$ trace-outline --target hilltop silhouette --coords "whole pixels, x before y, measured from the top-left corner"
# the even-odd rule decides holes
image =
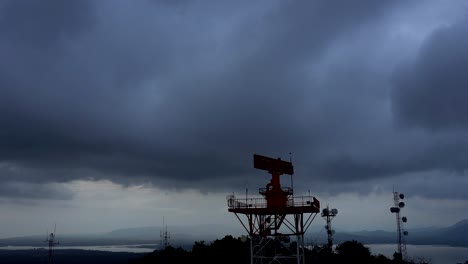
[[[249,240],[242,242],[241,238],[235,238],[228,235],[222,239],[218,239],[208,244],[203,241],[195,242],[190,250],[185,250],[181,248],[168,247],[163,250],[157,250],[148,254],[142,258],[133,260],[129,263],[136,264],[157,263],[161,264],[170,263],[203,263],[207,264],[224,263],[229,264],[250,263]],[[344,242],[336,246],[336,251],[331,251],[325,246],[316,246],[310,249],[305,250],[306,258],[305,256],[306,263],[323,264],[387,264],[419,264],[426,263],[423,259],[415,261],[414,260],[404,261],[399,258],[396,253],[391,260],[383,255],[372,255],[369,249],[360,242],[353,240]],[[283,254],[294,251],[288,251],[283,244],[270,243],[271,246],[265,250]],[[295,259],[286,259],[281,263],[296,263]],[[296,247],[295,242],[289,244],[290,249]]]

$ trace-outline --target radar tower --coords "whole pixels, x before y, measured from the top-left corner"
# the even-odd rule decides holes
[[[305,252],[304,235],[310,225],[320,211],[320,203],[314,196],[293,196],[293,187],[282,187],[280,183],[280,176],[284,174],[293,175],[293,166],[291,161],[284,161],[279,158],[276,159],[255,154],[253,156],[254,168],[268,171],[271,176],[270,182],[266,184],[265,188],[259,188],[259,194],[263,197],[254,197],[236,198],[234,194],[227,196],[228,211],[234,213],[248,234],[250,239],[251,264],[258,263],[278,263],[289,262],[295,259],[296,264],[305,264]],[[291,243],[291,237],[295,237],[295,241]]]

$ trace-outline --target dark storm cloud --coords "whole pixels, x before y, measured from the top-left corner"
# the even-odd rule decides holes
[[[466,169],[468,145],[468,141],[465,133],[455,133],[445,134],[441,136],[433,136],[422,133],[416,133],[416,135],[408,135],[407,138],[386,137],[387,134],[383,134],[375,139],[369,139],[368,144],[376,144],[372,147],[359,149],[355,147],[350,154],[340,154],[324,159],[318,159],[314,166],[321,175],[328,177],[333,180],[344,181],[350,181],[363,180],[388,176],[393,176],[413,172],[430,171],[436,169],[446,170],[448,172],[462,172]],[[387,144],[383,144],[373,141],[379,139],[388,140]],[[389,136],[395,136],[391,132]],[[389,146],[394,142],[395,146]],[[415,137],[420,137],[420,139],[415,139]],[[372,157],[372,153],[377,153],[373,156]]]
[[[86,0],[67,3],[58,0],[42,1],[27,0],[21,1],[8,0],[2,2],[1,6],[0,29],[2,33],[2,38],[18,45],[24,45],[32,49],[46,49],[55,48],[57,43],[63,38],[72,38],[87,28],[93,20],[90,1]]]
[[[407,172],[427,172],[430,176],[432,171],[438,171],[439,176],[428,179],[432,184],[412,185],[414,192],[431,197],[458,197],[467,198],[458,189],[456,182],[461,182],[468,167],[468,134],[466,129],[468,124],[466,113],[468,109],[465,99],[468,95],[468,79],[465,73],[468,63],[468,22],[466,18],[453,24],[443,26],[433,32],[423,43],[414,61],[399,66],[393,76],[392,103],[392,108],[397,126],[400,131],[419,131],[420,136],[427,141],[422,145],[424,151],[411,157],[403,169]],[[449,175],[456,173],[461,176],[447,180]],[[414,149],[408,149],[409,154]],[[444,172],[447,176],[442,178]]]
[[[310,88],[303,82],[308,76],[300,66],[320,56],[320,52],[339,34],[363,23],[383,12],[387,3],[370,1],[364,5],[327,3],[277,3],[265,2],[249,11],[250,6],[212,5],[200,6],[183,4],[179,11],[176,6],[163,4],[147,5],[143,2],[133,5],[123,1],[113,5],[79,2],[77,8],[52,2],[43,5],[33,1],[19,3],[12,1],[2,7],[2,28],[9,30],[2,38],[1,54],[3,58],[0,71],[2,116],[1,157],[6,161],[37,169],[68,168],[89,168],[103,171],[108,174],[157,176],[192,181],[200,178],[239,173],[246,169],[238,164],[251,158],[252,151],[274,152],[278,149],[300,148],[307,135],[300,128],[303,119],[296,117],[297,106],[303,104],[304,90]],[[214,28],[212,22],[224,17],[228,18],[226,23]],[[50,180],[69,180],[69,176],[63,175],[58,177],[50,176]],[[230,161],[239,156],[248,154],[242,161]],[[232,32],[224,37],[223,32]]]
[[[235,4],[216,1],[211,3],[148,1],[76,2],[76,7],[17,1],[1,5],[1,28],[9,33],[0,36],[0,123],[0,160],[23,171],[14,175],[21,182],[64,182],[76,179],[109,179],[123,184],[143,182],[180,188],[194,187],[206,190],[212,186],[226,189],[265,182],[269,175],[252,169],[252,153],[287,158],[291,150],[300,179],[318,182],[343,182],[347,184],[409,172],[457,167],[438,153],[463,153],[465,148],[457,149],[452,137],[442,137],[437,144],[428,144],[433,138],[411,134],[403,136],[392,130],[391,116],[386,112],[389,88],[387,72],[391,66],[379,64],[380,47],[373,45],[384,41],[379,33],[398,4],[394,1],[313,1],[293,2],[271,1]],[[392,54],[388,54],[385,61],[392,62]]]
[[[36,170],[27,168],[18,167],[14,165],[3,162],[0,162],[0,173],[1,177],[0,194],[0,198],[27,199],[54,199],[67,200],[73,197],[71,193],[65,188],[56,183],[48,182],[52,175],[53,171]],[[55,176],[59,173],[57,170]]]
[[[390,196],[393,191],[404,193],[407,198],[421,197],[427,199],[442,199],[451,199],[468,200],[468,195],[465,187],[468,182],[468,177],[466,177],[466,172],[448,172],[443,169],[438,170],[421,170],[417,172],[400,173],[398,176],[391,176],[384,178],[376,178],[343,182],[339,184],[324,184],[319,188],[313,188],[313,185],[307,187],[318,197],[332,197],[341,193],[353,193],[365,197],[371,192]]]
[[[466,72],[468,65],[468,18],[455,24],[443,27],[437,30],[426,40],[414,62],[399,69],[395,79],[396,87],[394,91],[394,109],[399,122],[408,126],[425,128],[431,130],[446,130],[461,129],[466,130],[468,126],[468,105],[465,100],[468,96],[468,76]]]
[[[65,200],[69,200],[73,198],[72,194],[68,190],[60,189],[59,187],[46,184],[34,184],[22,182],[2,182],[2,185],[0,185],[0,198],[4,198],[4,197],[16,199],[42,199]]]
[[[405,175],[396,181],[401,183],[398,189],[410,196],[419,196],[430,199],[453,199],[468,200],[468,195],[464,188],[468,183],[468,178],[465,172],[448,173],[442,170],[437,170],[435,171],[427,171],[423,173],[416,173],[412,175]]]
[[[118,20],[120,9],[104,19],[117,19],[115,26],[108,25],[102,20],[98,29],[96,24],[90,24],[99,10],[97,6],[76,7],[48,2],[44,8],[37,0],[20,4],[5,5],[2,10],[3,16],[2,27],[10,29],[17,34],[17,38],[2,35],[2,61],[0,75],[1,91],[0,104],[2,109],[1,156],[6,160],[43,164],[52,163],[52,166],[79,166],[91,156],[118,152],[129,144],[126,138],[133,129],[132,121],[139,118],[126,115],[123,103],[125,99],[132,100],[127,94],[132,94],[130,85],[138,86],[141,76],[153,71],[157,61],[152,62],[153,57],[140,50],[158,49],[158,45],[148,37],[144,40],[132,35],[124,18]],[[131,19],[138,14],[129,14],[126,19]],[[78,5],[85,5],[86,1],[80,1]],[[55,25],[50,29],[45,27],[50,24]],[[150,33],[143,30],[139,34]],[[36,46],[36,42],[45,44]],[[17,15],[5,15],[12,13]]]

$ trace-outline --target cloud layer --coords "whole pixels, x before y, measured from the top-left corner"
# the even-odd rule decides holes
[[[144,183],[167,187],[225,191],[266,182],[268,176],[252,169],[252,153],[287,158],[291,151],[299,180],[324,192],[334,190],[369,192],[379,180],[387,182],[398,177],[415,177],[435,171],[449,175],[465,175],[468,149],[464,97],[468,80],[463,72],[468,62],[467,21],[452,14],[467,7],[459,3],[448,9],[447,24],[427,23],[433,26],[419,39],[409,38],[402,28],[416,33],[420,28],[411,18],[431,3],[407,4],[396,1],[363,1],[356,3],[337,1],[294,2],[264,1],[254,3],[167,1],[111,2],[79,1],[66,5],[59,1],[10,1],[0,4],[0,76],[0,177],[10,184],[47,184],[82,179],[89,180],[108,179],[121,184]],[[432,196],[426,189],[414,189],[421,195]],[[0,187],[0,196],[14,195]],[[443,196],[458,196],[462,190],[456,190]],[[423,21],[437,21],[431,16],[422,16]]]

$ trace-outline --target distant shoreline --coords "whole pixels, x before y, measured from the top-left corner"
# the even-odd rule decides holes
[[[149,253],[153,251],[158,248],[158,244],[137,244],[133,245],[113,245],[91,246],[59,246],[55,247],[55,250],[83,250],[96,251],[115,252],[138,253]],[[0,250],[8,250],[12,251],[21,250],[46,250],[48,246],[0,246]]]

